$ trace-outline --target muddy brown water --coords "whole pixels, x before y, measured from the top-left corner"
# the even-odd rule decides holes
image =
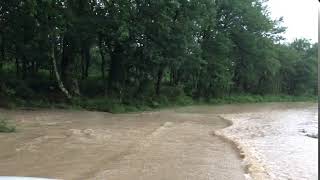
[[[299,106],[304,107],[306,103],[268,103],[259,104],[212,106],[197,106],[163,110],[155,112],[147,112],[115,115],[101,112],[54,110],[37,110],[33,111],[21,110],[8,110],[0,109],[0,117],[4,117],[17,125],[17,132],[9,134],[0,134],[0,176],[27,176],[53,178],[69,180],[93,179],[124,180],[170,179],[181,180],[191,179],[204,180],[211,179],[224,180],[235,179],[239,180],[244,179],[245,168],[242,164],[238,151],[232,144],[214,135],[214,131],[229,126],[230,122],[223,120],[217,114],[226,113],[261,111]]]

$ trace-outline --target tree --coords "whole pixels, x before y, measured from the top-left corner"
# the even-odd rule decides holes
[[[67,99],[104,96],[124,103],[133,99],[160,99],[175,93],[196,98],[206,99],[227,96],[233,93],[268,94],[288,94],[293,95],[312,94],[316,93],[316,51],[318,44],[311,44],[308,40],[300,39],[288,44],[280,43],[282,39],[281,34],[286,29],[281,26],[282,18],[274,20],[270,17],[264,2],[260,0],[160,0],[155,1],[145,0],[38,0],[1,0],[0,5],[0,71],[3,78],[1,89],[8,86],[18,92],[37,91],[42,88],[43,97],[49,98],[62,92]]]

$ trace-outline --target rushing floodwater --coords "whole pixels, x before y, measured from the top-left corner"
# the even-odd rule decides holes
[[[251,104],[216,106],[198,106],[142,113],[113,115],[108,113],[79,111],[45,110],[25,111],[21,110],[13,111],[0,109],[0,117],[5,117],[17,125],[17,133],[0,134],[0,176],[27,176],[73,180],[101,179],[116,180],[161,180],[165,179],[184,180],[243,180],[249,171],[254,179],[317,179],[317,139],[313,138],[318,128],[316,103],[267,103],[265,104]],[[240,147],[243,154],[231,143],[220,136],[230,139]],[[229,121],[224,119],[234,121],[231,127]]]
[[[179,113],[172,110],[132,114],[113,115],[99,112],[48,110],[26,111],[5,111],[0,109],[0,114],[14,120],[17,125],[17,132],[10,134],[0,134],[0,176],[27,176],[51,178],[70,180],[162,180],[206,180],[210,179],[225,180],[235,179],[240,180],[245,179],[241,161],[237,149],[227,142],[218,137],[213,135],[213,131],[227,127],[229,123],[215,116],[201,114]]]
[[[314,180],[318,179],[318,121],[318,112],[316,106],[310,106],[303,108],[294,108],[253,113],[227,114],[220,116],[224,118],[231,120],[234,124],[230,127],[218,132],[234,141],[239,145],[246,157],[245,161],[251,165],[251,173],[256,177],[263,177],[269,179],[281,179],[285,180],[289,179],[310,180]]]

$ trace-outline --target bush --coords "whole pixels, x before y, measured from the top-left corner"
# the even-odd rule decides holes
[[[9,133],[17,131],[15,130],[17,129],[13,126],[9,125],[7,121],[3,119],[1,120],[0,121],[0,133]]]
[[[155,108],[163,107],[164,106],[168,106],[170,103],[167,97],[165,96],[161,95],[156,97],[155,97],[149,100],[149,103],[148,103],[150,107]]]
[[[9,94],[8,95],[16,97],[21,97],[19,98],[27,99],[33,97],[35,95],[34,91],[30,88],[28,86],[26,82],[21,80],[12,80],[6,84],[8,89],[10,89],[11,93]]]
[[[82,99],[74,99],[72,103],[74,107],[79,107],[90,110],[105,111],[103,112],[119,113],[126,112],[126,110],[125,105],[121,104],[116,100],[111,98],[106,98],[102,97],[100,98]]]
[[[194,101],[191,97],[183,95],[184,96],[180,95],[182,96],[178,96],[176,100],[176,104],[179,105],[191,105],[195,102]]]
[[[81,94],[82,94],[89,97],[95,97],[103,95],[105,91],[104,83],[101,79],[93,78],[89,78],[91,79],[83,80],[82,80],[80,84]]]
[[[38,76],[29,78],[26,79],[26,83],[30,89],[32,89],[35,93],[36,91],[36,95],[46,95],[53,92],[58,90],[58,87],[56,81],[44,75],[43,76],[39,75]]]
[[[249,103],[268,102],[288,102],[307,101],[315,101],[317,97],[313,96],[298,96],[278,95],[263,95],[265,96],[257,95],[230,95],[232,96],[227,96],[225,97],[212,99],[210,100],[210,104],[221,104],[240,103]]]
[[[116,104],[118,103],[111,105],[109,109],[109,112],[114,113],[123,113],[127,111],[127,110],[124,105],[120,104]]]
[[[139,108],[134,106],[125,106],[125,112],[134,112],[139,111]]]
[[[169,98],[170,101],[174,100],[178,97],[183,96],[185,96],[183,88],[179,86],[175,87],[170,86],[166,86],[162,88],[161,93],[163,95]]]

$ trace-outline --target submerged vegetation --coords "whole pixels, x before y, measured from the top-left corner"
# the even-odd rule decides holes
[[[16,130],[16,128],[8,123],[8,121],[4,119],[0,119],[0,133],[8,133],[15,132]]]
[[[119,0],[115,1],[111,0],[1,0],[0,5],[0,106],[5,107],[25,106],[44,107],[74,107],[113,112],[121,112],[170,106],[200,103],[221,103],[312,100],[317,92],[317,44],[313,44],[305,39],[298,39],[291,43],[282,43],[281,33],[285,31],[281,24],[282,19],[274,20],[270,17],[263,0]]]

